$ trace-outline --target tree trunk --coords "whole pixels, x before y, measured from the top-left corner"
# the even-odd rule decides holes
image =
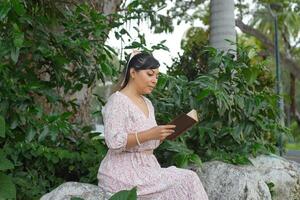
[[[234,0],[211,0],[210,5],[210,10],[211,8],[210,15],[210,45],[213,47],[218,49],[218,50],[226,52],[231,49],[235,51],[234,52],[230,52],[235,55],[236,45],[235,17],[234,14]],[[226,41],[226,39],[229,40],[235,44],[233,44],[229,43],[231,42]]]
[[[295,77],[291,72],[290,74],[290,96],[291,100],[290,111],[291,116],[294,117],[296,116],[296,81]]]

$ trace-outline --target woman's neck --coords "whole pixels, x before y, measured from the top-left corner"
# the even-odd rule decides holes
[[[143,95],[141,94],[137,91],[137,90],[132,84],[129,84],[119,92],[122,92],[128,96],[132,98],[138,99],[139,98]]]

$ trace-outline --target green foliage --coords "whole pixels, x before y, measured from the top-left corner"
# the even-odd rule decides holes
[[[107,151],[102,140],[93,140],[94,134],[90,133],[91,128],[86,124],[80,124],[75,120],[78,108],[76,99],[70,97],[85,86],[90,87],[99,79],[105,82],[105,77],[117,75],[117,71],[109,66],[114,52],[110,47],[104,44],[108,31],[119,24],[115,23],[108,23],[107,17],[85,4],[79,5],[67,5],[57,1],[42,1],[2,0],[0,8],[0,141],[0,199],[37,199],[43,194],[65,181],[78,181],[96,183],[96,176],[99,163]]]
[[[160,147],[156,153],[160,161],[166,165],[173,164],[180,166],[186,166],[188,162],[188,158],[194,157],[194,154],[198,155],[196,161],[200,157],[205,161],[217,159],[232,163],[238,164],[249,163],[248,157],[257,155],[263,153],[277,153],[278,150],[276,146],[280,136],[289,132],[286,128],[281,126],[278,120],[279,112],[277,105],[277,97],[273,91],[273,81],[269,80],[268,69],[265,62],[257,62],[258,58],[252,48],[239,48],[238,53],[238,57],[235,61],[230,55],[224,55],[209,47],[203,49],[200,54],[208,60],[200,62],[206,62],[208,71],[204,73],[200,72],[188,78],[186,74],[179,72],[176,76],[172,70],[173,76],[165,75],[161,75],[156,89],[151,97],[156,109],[159,124],[165,124],[178,114],[187,112],[193,108],[199,111],[200,123],[189,131],[181,136],[175,141],[167,142]],[[190,66],[192,69],[196,66]],[[192,163],[196,163],[190,159]]]
[[[208,31],[198,27],[191,27],[187,32],[185,38],[181,41],[181,46],[184,51],[183,55],[177,58],[173,59],[173,62],[172,67],[168,67],[168,74],[170,75],[185,74],[188,78],[190,80],[194,79],[197,74],[207,72],[207,64],[206,60],[207,60],[206,55],[201,53],[204,46],[207,46],[209,41],[208,35]]]
[[[167,5],[166,1],[160,0],[146,0],[148,1],[140,0],[132,0],[126,7],[126,11],[125,15],[126,19],[130,18],[131,19],[137,19],[139,24],[143,20],[145,21],[146,19],[149,25],[149,28],[153,29],[155,33],[170,32],[172,32],[174,28],[173,25],[172,21],[172,17],[168,15],[160,14],[160,10],[164,9]]]
[[[86,138],[84,139],[77,139],[77,140],[64,145],[50,147],[36,142],[26,143],[22,142],[12,145],[4,147],[9,158],[13,161],[15,168],[13,172],[14,176],[14,181],[18,189],[18,191],[24,199],[35,198],[55,187],[63,182],[70,181],[79,181],[84,182],[97,183],[97,172],[99,165],[99,161],[102,160],[106,152],[106,148],[102,141]]]

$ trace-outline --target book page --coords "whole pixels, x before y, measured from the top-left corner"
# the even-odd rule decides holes
[[[186,114],[193,119],[198,122],[199,120],[198,121],[197,111],[194,109],[192,110],[188,113]]]

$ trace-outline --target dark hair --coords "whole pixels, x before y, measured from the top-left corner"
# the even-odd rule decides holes
[[[132,68],[136,70],[137,71],[149,69],[157,69],[160,65],[158,60],[154,58],[152,54],[145,52],[141,52],[128,59],[126,66],[125,66],[119,81],[115,90],[120,90],[124,88],[128,84],[130,77],[130,69]]]

